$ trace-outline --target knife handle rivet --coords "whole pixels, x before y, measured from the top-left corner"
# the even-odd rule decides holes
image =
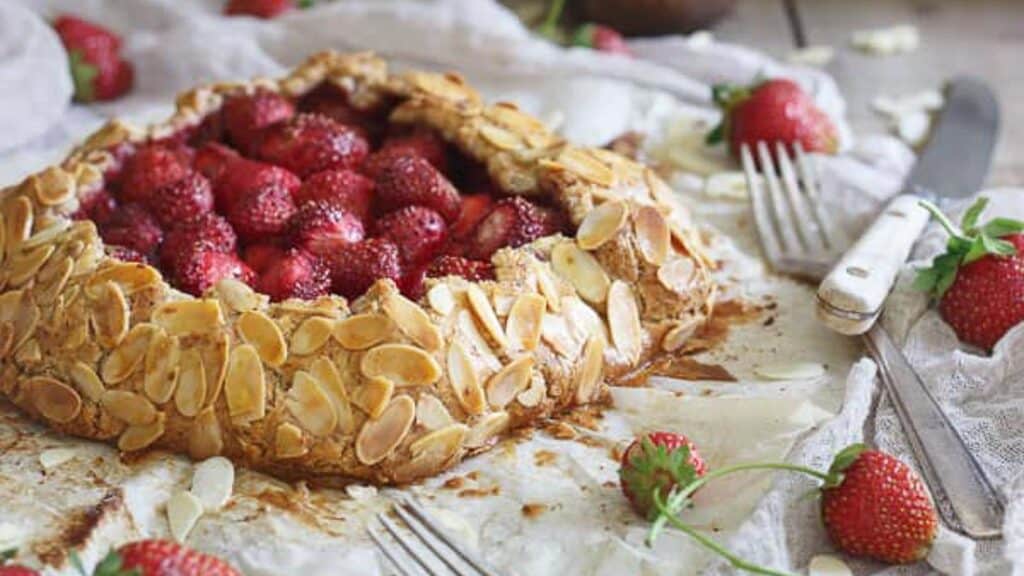
[[[863,268],[855,266],[850,266],[846,268],[846,272],[850,275],[861,278],[866,278],[869,276],[869,272]]]

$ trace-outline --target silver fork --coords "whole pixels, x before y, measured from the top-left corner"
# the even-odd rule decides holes
[[[388,536],[383,534],[371,524],[368,528],[368,534],[382,553],[402,576],[417,576],[423,574],[431,576],[443,576],[453,574],[457,576],[500,576],[499,572],[489,565],[477,555],[458,544],[423,507],[416,499],[408,495],[402,495],[393,504],[392,510],[405,529],[401,527],[385,513],[377,513],[376,518]],[[389,539],[398,545],[390,544]]]
[[[876,322],[863,338],[879,368],[880,374],[940,514],[949,527],[974,538],[998,538],[1002,531],[1003,499],[990,482],[985,473],[922,380],[880,324]],[[776,143],[773,155],[769,143],[758,142],[756,154],[746,145],[741,148],[741,160],[748,185],[755,224],[766,259],[775,270],[818,282],[825,277],[851,241],[831,220],[819,201],[819,184],[813,165],[799,144],[794,146],[795,161],[784,144]]]

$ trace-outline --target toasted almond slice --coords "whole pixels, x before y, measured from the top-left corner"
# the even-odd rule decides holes
[[[254,311],[266,305],[267,297],[252,290],[249,286],[242,282],[231,278],[227,278],[222,280],[216,285],[215,290],[218,297],[229,309],[239,313]]]
[[[186,350],[180,354],[180,361],[177,388],[174,394],[175,407],[183,416],[192,417],[198,414],[205,401],[207,388],[205,372],[201,356],[196,350]]]
[[[161,282],[161,273],[153,268],[143,264],[118,262],[106,266],[91,276],[88,281],[86,291],[92,295],[93,290],[104,282],[112,282],[116,284],[127,294],[134,294],[140,290]]]
[[[615,183],[615,173],[603,163],[583,149],[566,147],[558,157],[557,162],[564,166],[567,170],[586,180],[603,187],[612,187]]]
[[[607,344],[609,340],[608,329],[601,317],[593,308],[578,298],[572,297],[563,298],[564,316],[571,331],[578,336],[580,343],[589,336],[596,336],[602,338]]]
[[[78,450],[74,448],[53,448],[42,451],[39,456],[40,464],[45,471],[52,470],[74,459],[78,456]]]
[[[480,135],[484,140],[500,150],[511,151],[522,150],[525,146],[523,139],[519,135],[507,130],[494,125],[486,124],[481,124],[479,128]]]
[[[305,320],[295,331],[292,335],[290,345],[291,353],[299,355],[309,355],[317,352],[324,346],[334,330],[335,323],[332,319],[316,316]]]
[[[636,210],[633,216],[634,227],[639,251],[646,262],[659,267],[666,259],[669,251],[671,240],[669,228],[664,218],[658,210],[651,206],[642,206]]]
[[[624,282],[617,280],[609,288],[607,315],[612,341],[617,349],[632,363],[638,362],[642,351],[643,341],[643,331],[638,307],[633,292],[629,285]]]
[[[277,428],[275,434],[275,452],[278,458],[284,459],[300,457],[304,455],[308,452],[308,447],[305,443],[302,430],[293,424],[288,422],[283,422]]]
[[[170,400],[175,391],[179,370],[180,349],[177,337],[169,336],[162,330],[158,330],[152,335],[145,357],[145,367],[144,390],[147,396],[155,403],[162,404]]]
[[[506,333],[513,349],[531,351],[535,349],[540,340],[543,316],[545,312],[547,300],[539,294],[523,293],[516,299],[508,315],[506,322]]]
[[[418,462],[422,466],[429,460],[433,465],[439,468],[456,454],[461,447],[469,428],[463,424],[456,423],[448,425],[423,436],[410,444],[410,451],[413,456],[414,462]]]
[[[587,403],[594,400],[603,374],[605,342],[597,337],[590,337],[584,347],[581,365],[576,392],[576,402],[582,404]]]
[[[151,340],[157,329],[154,325],[147,323],[141,323],[132,327],[119,345],[105,359],[101,368],[101,376],[106,384],[117,384],[129,378],[143,362]]]
[[[500,411],[484,415],[471,427],[465,441],[465,446],[472,449],[484,447],[493,439],[507,428],[511,420],[510,415],[506,412]]]
[[[555,279],[550,273],[547,268],[539,263],[535,263],[534,268],[536,276],[538,289],[545,298],[547,302],[547,306],[554,312],[559,312],[561,309],[561,295]]]
[[[754,370],[755,374],[765,379],[782,381],[789,380],[795,380],[814,379],[823,376],[827,371],[827,367],[820,363],[801,361],[784,361],[757,366]]]
[[[81,409],[81,398],[74,389],[62,382],[52,378],[43,376],[29,378],[22,386],[32,404],[46,419],[62,424],[69,422],[77,417]]]
[[[143,396],[137,393],[126,390],[108,390],[101,396],[100,405],[114,417],[132,426],[139,426],[149,424],[155,421],[157,417],[157,411],[153,404]]]
[[[596,304],[602,303],[606,300],[610,280],[598,261],[593,255],[582,250],[573,243],[569,242],[564,242],[554,247],[551,254],[551,264],[555,272],[568,281],[575,287],[580,296],[589,302]]]
[[[493,308],[487,296],[479,286],[471,284],[467,290],[466,294],[471,309],[478,320],[485,330],[498,345],[500,349],[504,350],[508,348],[509,344],[503,329]]]
[[[137,451],[145,448],[151,445],[164,435],[166,423],[166,416],[162,413],[158,413],[156,418],[150,424],[128,426],[118,439],[118,447],[121,451],[128,452]]]
[[[576,236],[577,245],[583,250],[595,250],[614,238],[625,225],[629,216],[629,206],[623,201],[610,201],[602,204],[589,211],[580,224]]]
[[[202,345],[198,348],[202,361],[205,374],[206,388],[205,405],[213,405],[220,396],[225,379],[229,360],[230,338],[226,332],[221,332],[209,337],[205,337]]]
[[[234,465],[226,458],[217,456],[206,459],[195,466],[191,483],[190,491],[201,503],[204,511],[211,512],[219,510],[229,501],[232,494],[235,475]]]
[[[369,378],[385,378],[393,382],[397,387],[408,386],[420,386],[432,384],[438,380],[441,374],[440,367],[434,358],[422,350],[413,346],[402,344],[383,344],[369,350],[363,355],[360,365],[361,374]]]
[[[265,415],[266,401],[266,385],[263,367],[256,349],[252,345],[246,344],[237,347],[231,352],[224,386],[229,414],[233,421],[242,424],[262,419]]]
[[[254,346],[264,362],[270,366],[275,367],[281,366],[287,358],[287,345],[280,329],[274,321],[261,312],[253,311],[242,312],[237,322],[239,333],[244,341]]]
[[[518,394],[516,397],[517,402],[524,407],[531,408],[540,404],[546,396],[547,388],[543,378],[540,374],[536,374],[531,378],[529,388]]]
[[[378,417],[386,407],[392,398],[395,388],[394,384],[386,378],[373,378],[353,388],[351,395],[351,403],[365,412],[372,418]]]
[[[430,430],[437,430],[452,424],[454,421],[444,404],[435,396],[428,394],[422,394],[417,401],[416,420],[418,424]]]
[[[829,555],[817,555],[811,558],[808,568],[808,576],[853,576],[851,569],[839,558]]]
[[[574,358],[578,355],[582,341],[576,338],[570,330],[567,322],[564,317],[550,314],[545,314],[542,321],[541,339],[559,355],[568,358]]]
[[[667,262],[660,267],[657,272],[657,277],[660,283],[667,289],[682,295],[688,294],[693,286],[693,282],[696,276],[696,268],[691,259],[684,257],[680,257]]]
[[[285,403],[286,407],[303,428],[315,436],[322,437],[329,435],[337,425],[337,415],[330,399],[317,379],[307,372],[299,370],[294,374],[291,388],[288,393]]]
[[[362,463],[369,466],[377,463],[387,458],[398,446],[407,435],[414,421],[416,413],[415,402],[408,396],[403,395],[397,397],[392,400],[378,418],[372,419],[366,422],[357,437],[355,447],[357,459]]]
[[[35,191],[36,199],[44,206],[53,206],[64,203],[76,194],[76,182],[74,176],[58,166],[51,166],[42,172],[31,177]]]
[[[393,320],[400,330],[416,343],[429,351],[436,351],[440,349],[442,344],[441,334],[431,321],[428,315],[415,303],[396,293],[389,293],[385,296],[382,306],[385,313]]]
[[[6,226],[5,235],[6,249],[8,254],[12,254],[16,248],[30,236],[34,221],[32,204],[27,196],[18,196],[8,202],[4,209],[4,218]]]
[[[189,455],[195,459],[202,459],[220,454],[223,449],[223,439],[220,425],[215,412],[212,406],[208,406],[197,415],[188,436],[188,447]]]
[[[23,284],[35,276],[55,251],[54,244],[44,244],[30,249],[17,251],[6,264],[8,275],[7,281],[10,286],[16,287]]]
[[[26,341],[22,347],[18,349],[15,355],[16,362],[23,365],[35,365],[42,361],[42,352],[38,340],[31,338]]]
[[[200,517],[203,513],[203,506],[201,501],[194,495],[187,491],[177,490],[172,495],[166,504],[166,510],[170,532],[175,541],[184,542]]]
[[[467,352],[472,351],[477,360],[483,367],[492,371],[496,371],[501,368],[501,363],[484,336],[480,331],[472,313],[468,310],[462,309],[457,314],[456,322],[457,334],[468,346]]]
[[[677,350],[683,346],[696,332],[702,323],[702,317],[691,317],[678,322],[666,332],[662,339],[661,345],[663,350],[670,352]]]
[[[106,282],[96,287],[91,317],[97,341],[102,347],[111,348],[119,344],[128,331],[129,323],[129,306],[124,294],[119,285],[112,282]]]
[[[98,375],[94,371],[91,366],[80,361],[76,361],[69,369],[69,373],[72,381],[85,398],[93,402],[98,402],[104,391],[105,387]]]
[[[456,341],[450,344],[446,360],[448,378],[457,399],[465,411],[470,414],[481,414],[485,409],[485,402],[484,393],[472,360],[460,343]]]
[[[489,379],[486,388],[488,403],[492,408],[503,408],[514,399],[516,395],[526,389],[530,383],[534,361],[532,355],[524,355],[512,361]]]
[[[0,358],[6,358],[14,348],[14,341],[15,331],[14,324],[10,322],[5,321],[0,323]]]
[[[343,434],[349,434],[355,431],[355,422],[347,392],[337,367],[328,357],[318,357],[310,364],[310,372],[321,384],[325,392],[333,404],[337,419],[337,427]]]
[[[386,340],[395,331],[395,324],[389,317],[377,314],[368,313],[355,315],[340,321],[335,325],[333,334],[335,339],[345,348],[349,350],[365,350]]]
[[[37,291],[37,295],[40,303],[46,304],[54,301],[58,295],[63,291],[71,277],[74,266],[74,261],[71,257],[54,258],[41,272],[36,282],[43,282],[40,277],[46,272],[47,278],[44,282]]]
[[[447,316],[454,310],[456,305],[453,293],[447,285],[443,284],[437,284],[430,289],[427,293],[427,300],[433,309],[443,316]]]
[[[152,322],[165,329],[171,335],[176,336],[188,334],[200,334],[218,331],[223,324],[223,318],[218,300],[210,299],[201,299],[170,302],[162,304],[153,311]]]

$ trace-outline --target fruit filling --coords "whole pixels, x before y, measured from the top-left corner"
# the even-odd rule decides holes
[[[502,194],[486,174],[486,170],[430,130],[387,122],[389,107],[361,111],[350,104],[342,91],[323,85],[295,102],[267,89],[228,97],[220,111],[205,118],[198,126],[174,136],[135,145],[122,144],[110,150],[116,162],[105,176],[105,187],[83,198],[74,218],[94,220],[112,257],[156,265],[175,288],[198,296],[224,278],[238,279],[277,301],[292,298],[309,299],[332,293],[351,299],[359,297],[378,279],[389,278],[411,299],[423,295],[425,278],[457,275],[472,280],[494,279],[491,257],[500,248],[520,246],[547,235],[567,231],[559,211],[540,200]]]

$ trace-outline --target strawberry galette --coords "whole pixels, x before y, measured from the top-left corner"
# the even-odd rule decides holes
[[[710,315],[714,291],[699,237],[670,190],[652,171],[611,152],[571,146],[511,104],[486,105],[458,76],[414,72],[389,76],[384,62],[370,55],[315,55],[283,80],[209,86],[184,93],[171,120],[143,131],[115,121],[94,134],[64,161],[4,192],[0,232],[0,390],[25,412],[62,432],[116,443],[124,451],[162,448],[204,458],[221,453],[237,462],[287,477],[404,482],[431,475],[494,444],[504,432],[603,397],[604,385],[681,346]]]

